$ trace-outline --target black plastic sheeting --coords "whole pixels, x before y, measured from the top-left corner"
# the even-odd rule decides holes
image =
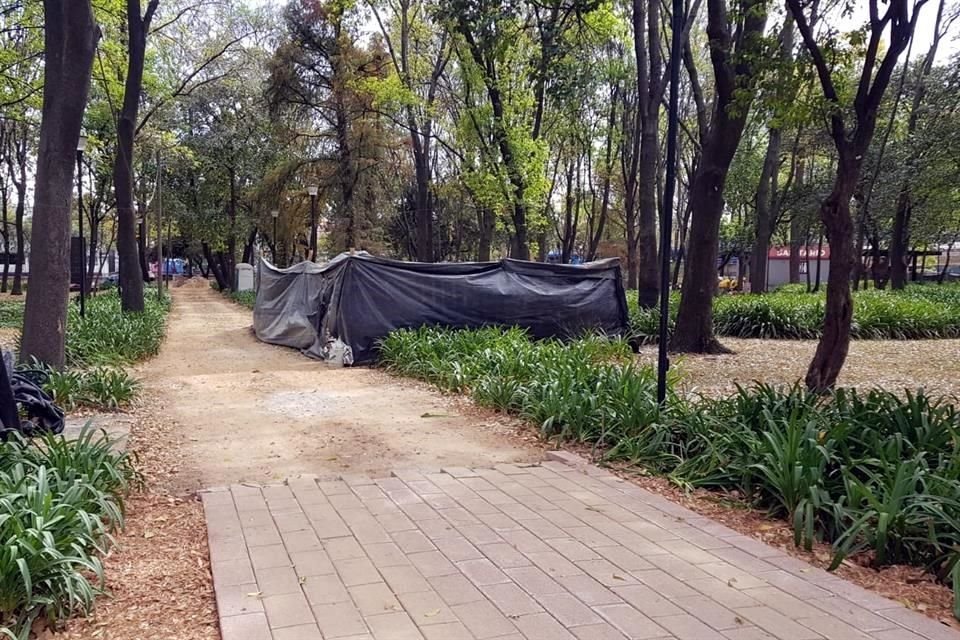
[[[261,259],[259,270],[259,285],[254,312],[254,329],[260,341],[297,348],[312,357],[347,365],[374,362],[377,342],[396,329],[426,326],[477,328],[491,325],[524,327],[534,338],[573,337],[593,331],[611,335],[625,335],[628,328],[628,314],[618,258],[578,265],[561,265],[512,260],[478,263],[420,263],[396,261],[358,253],[341,255],[321,266],[307,261],[282,270]]]

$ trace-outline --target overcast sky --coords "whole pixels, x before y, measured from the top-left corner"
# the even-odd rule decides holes
[[[925,53],[929,47],[933,37],[933,31],[937,6],[937,0],[930,0],[923,6],[914,38],[913,50],[911,55],[912,59],[917,59]],[[960,41],[957,37],[957,31],[960,24],[955,24],[955,28],[951,30],[951,34],[941,44],[937,58],[937,62],[943,62],[960,49]],[[857,24],[865,24],[868,14],[868,3],[863,0],[859,0],[857,9],[848,21],[851,27]],[[244,0],[249,6],[270,6],[281,7],[287,4],[288,0]],[[884,6],[883,1],[880,6]],[[948,1],[948,5],[952,3]]]

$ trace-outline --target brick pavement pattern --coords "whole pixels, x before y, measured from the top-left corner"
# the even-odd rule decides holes
[[[492,469],[447,468],[435,471],[397,471],[389,478],[343,477],[339,479],[297,478],[275,486],[240,485],[203,492],[214,581],[223,640],[780,640],[960,640],[960,633],[622,480],[567,453],[554,452],[549,461],[537,466],[500,465]]]

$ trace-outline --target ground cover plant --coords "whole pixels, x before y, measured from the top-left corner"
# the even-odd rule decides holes
[[[24,309],[24,302],[21,300],[11,300],[0,300],[0,328],[20,328],[22,325]]]
[[[158,299],[154,293],[145,297],[145,310],[141,313],[122,313],[116,291],[102,293],[87,300],[85,318],[80,318],[78,305],[70,305],[68,321],[66,350],[68,363],[73,366],[89,367],[99,365],[116,366],[132,364],[154,355],[158,352],[164,335],[166,315],[169,309],[169,297]]]
[[[98,366],[87,369],[68,369],[60,371],[38,367],[34,369],[35,375],[44,390],[53,398],[54,402],[65,410],[70,411],[82,406],[102,409],[113,410],[129,405],[135,398],[140,388],[139,382],[122,368],[102,366]]]
[[[166,319],[169,308],[169,298],[158,299],[156,295],[147,296],[143,313],[121,313],[117,291],[111,290],[99,294],[87,300],[85,314],[81,319],[78,305],[70,304],[66,337],[67,368],[62,371],[51,370],[35,363],[24,367],[59,405],[68,411],[82,406],[100,409],[113,410],[131,404],[141,385],[123,368],[154,355],[158,352],[164,336]]]
[[[72,615],[89,613],[97,595],[103,592],[103,570],[99,557],[111,542],[110,533],[123,524],[124,495],[140,481],[131,460],[126,454],[114,452],[107,436],[87,429],[73,442],[54,435],[31,441],[14,434],[0,444],[0,604],[0,637],[27,640],[35,618],[45,618],[50,626]]]
[[[254,308],[256,300],[256,291],[231,291],[229,292],[224,292],[226,296],[234,302],[250,309]]]
[[[866,555],[873,564],[907,563],[924,567],[948,582],[960,547],[960,415],[952,403],[918,391],[901,395],[888,391],[842,389],[827,395],[812,394],[799,386],[787,388],[756,384],[725,398],[691,400],[672,393],[663,408],[655,402],[654,370],[636,364],[623,343],[590,338],[569,343],[529,341],[521,330],[460,331],[425,328],[394,333],[382,342],[382,360],[391,370],[432,382],[444,389],[468,393],[480,403],[522,415],[539,425],[544,436],[592,444],[609,460],[627,461],[666,476],[681,486],[736,491],[754,504],[792,523],[796,544],[808,547],[817,539],[833,544],[835,566],[852,554]]]
[[[902,291],[868,289],[855,293],[852,337],[860,339],[923,339],[960,337],[960,284],[942,285],[913,285]],[[795,287],[786,287],[777,291],[761,295],[730,295],[717,297],[714,306],[714,326],[716,335],[743,338],[786,339],[818,339],[820,335],[824,312],[825,293],[811,294]],[[659,314],[657,310],[638,309],[635,296],[630,295],[628,299],[632,332],[639,343],[651,343],[656,341]],[[671,299],[671,330],[675,320],[679,298],[675,293]]]

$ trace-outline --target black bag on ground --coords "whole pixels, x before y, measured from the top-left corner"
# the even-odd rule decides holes
[[[41,371],[14,372],[9,352],[3,353],[3,366],[0,366],[0,421],[3,425],[0,434],[4,440],[8,432],[16,431],[26,436],[33,436],[42,433],[60,434],[63,430],[65,425],[63,410],[57,406],[49,395],[42,390],[41,385],[46,374]]]

